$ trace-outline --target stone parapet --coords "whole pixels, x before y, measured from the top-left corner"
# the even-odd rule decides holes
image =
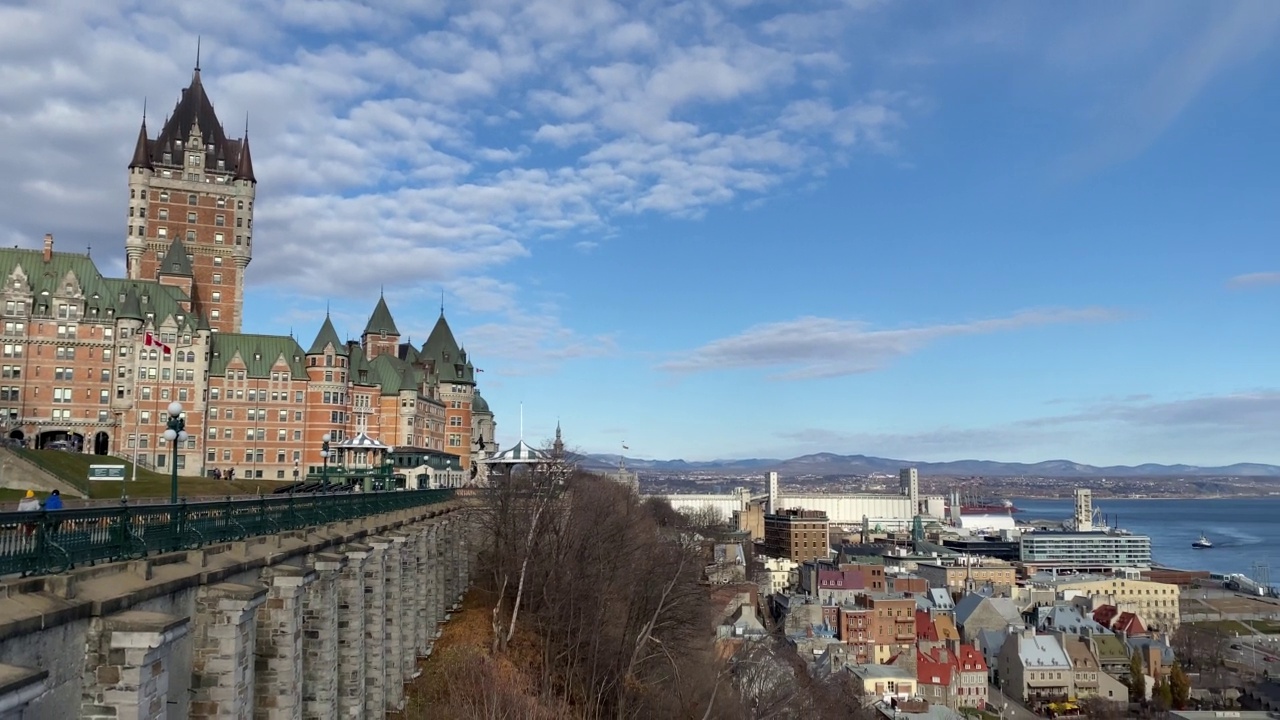
[[[152,612],[129,611],[105,618],[96,619],[89,628],[85,658],[85,672],[80,717],[92,719],[137,720],[165,717],[167,712],[169,659],[175,641],[187,634],[189,623],[187,618]]]
[[[254,720],[302,720],[302,689],[304,685],[303,653],[303,602],[307,589],[318,577],[316,571],[290,565],[278,565],[263,569],[261,578],[267,587],[267,600],[257,608],[257,623],[254,710]]]
[[[346,564],[340,575],[338,586],[338,717],[347,720],[357,720],[366,716],[366,603],[365,570],[374,549],[370,545],[352,544],[345,547]]]
[[[365,638],[364,654],[366,690],[365,703],[366,717],[379,717],[388,709],[386,629],[387,625],[386,572],[387,556],[393,543],[388,537],[372,537],[367,541],[373,549],[364,566],[364,589],[366,601],[364,616]]]
[[[302,644],[303,679],[301,691],[303,720],[333,720],[338,717],[339,635],[340,576],[347,563],[347,556],[335,553],[315,553],[306,558],[316,574],[316,580],[307,587],[302,603],[303,625],[304,629]]]
[[[266,587],[227,583],[202,587],[197,596],[195,626],[193,634],[192,697],[189,717],[196,719],[226,719],[247,720],[253,717],[256,638],[255,612],[265,602],[268,591]]]

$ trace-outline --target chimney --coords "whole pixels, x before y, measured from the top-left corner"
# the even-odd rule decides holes
[[[53,235],[48,233],[44,234],[43,251],[43,259],[45,263],[51,262],[53,250]]]

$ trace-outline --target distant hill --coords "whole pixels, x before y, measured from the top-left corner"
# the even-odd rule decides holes
[[[1203,467],[1187,465],[1144,464],[1135,466],[1093,466],[1066,460],[1051,460],[1034,463],[1012,463],[969,459],[945,462],[919,462],[862,455],[842,455],[824,452],[786,459],[766,458],[732,459],[692,462],[681,459],[663,460],[625,458],[625,468],[634,471],[656,473],[727,472],[752,473],[776,470],[785,475],[868,475],[874,473],[895,473],[903,467],[916,467],[923,475],[1010,477],[1022,476],[1063,478],[1072,477],[1208,477],[1213,476],[1246,477],[1280,476],[1280,466],[1251,463],[1241,463],[1220,467]],[[618,454],[588,454],[583,457],[585,465],[602,469],[618,467]]]

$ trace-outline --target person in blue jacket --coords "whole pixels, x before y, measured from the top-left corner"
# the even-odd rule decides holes
[[[55,488],[46,500],[44,504],[44,509],[47,511],[51,511],[63,509],[63,502],[60,496],[60,491]]]

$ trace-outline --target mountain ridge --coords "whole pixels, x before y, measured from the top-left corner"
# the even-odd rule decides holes
[[[845,455],[829,452],[818,452],[790,458],[753,458],[692,461],[681,459],[664,460],[623,457],[626,468],[632,471],[662,473],[705,471],[760,472],[775,470],[785,475],[824,475],[894,473],[904,467],[915,467],[924,475],[1015,477],[1114,477],[1177,476],[1200,477],[1228,476],[1233,477],[1280,477],[1280,465],[1244,462],[1223,466],[1145,463],[1137,465],[1094,466],[1065,459],[1054,459],[1031,463],[1004,462],[988,460],[968,459],[940,462],[920,462],[855,454]],[[584,455],[588,466],[606,469],[617,468],[619,461],[619,454],[588,454]]]

